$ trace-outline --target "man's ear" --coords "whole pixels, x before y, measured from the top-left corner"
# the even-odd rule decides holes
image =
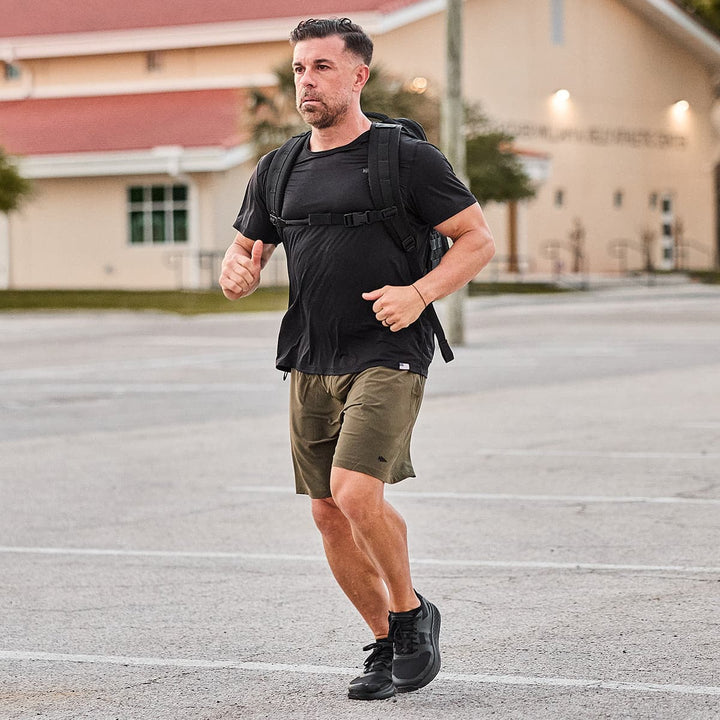
[[[359,91],[364,87],[368,80],[370,75],[370,70],[368,66],[364,64],[357,65],[355,72],[355,81],[354,85],[356,90]]]

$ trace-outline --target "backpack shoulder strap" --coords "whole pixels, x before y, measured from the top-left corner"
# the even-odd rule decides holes
[[[276,150],[269,166],[266,183],[266,203],[270,216],[271,221],[277,226],[282,214],[282,209],[285,191],[293,167],[310,133],[306,132],[292,137]]]
[[[400,136],[403,128],[398,124],[381,122],[374,122],[370,130],[368,153],[368,175],[371,197],[376,208],[396,207],[398,212],[386,220],[386,225],[394,241],[406,252],[416,251],[416,241],[409,229],[410,227],[400,192],[399,171],[400,166],[399,155]],[[416,274],[422,270],[418,267]]]
[[[400,191],[399,177],[400,173],[399,148],[402,128],[399,124],[383,122],[374,122],[370,130],[368,153],[368,177],[372,201],[376,209],[396,206],[397,212],[385,220],[385,225],[392,238],[404,251],[412,277],[418,279],[425,274],[418,256],[416,240],[412,232]],[[432,302],[426,308],[425,312],[433,328],[444,362],[450,362],[454,356]]]

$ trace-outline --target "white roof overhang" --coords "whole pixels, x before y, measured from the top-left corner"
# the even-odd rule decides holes
[[[685,12],[675,3],[670,0],[620,0],[626,5],[648,20],[666,34],[696,55],[709,69],[720,70],[720,39]]]
[[[222,172],[255,159],[254,150],[251,145],[245,144],[231,148],[214,147],[196,148],[184,148],[177,146],[162,146],[144,150],[36,155],[17,159],[18,169],[23,176],[29,179],[66,178],[157,174],[165,174],[175,177],[186,173],[203,172]]]

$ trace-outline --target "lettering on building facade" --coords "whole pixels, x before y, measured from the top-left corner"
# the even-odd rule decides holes
[[[686,150],[688,143],[686,136],[661,131],[637,128],[592,126],[587,128],[565,127],[555,127],[551,125],[529,122],[507,122],[500,124],[500,130],[516,138],[538,139],[553,143],[567,143],[571,142],[602,146],[621,146],[667,150]]]

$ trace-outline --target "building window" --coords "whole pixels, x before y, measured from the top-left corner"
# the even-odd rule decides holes
[[[563,189],[556,189],[554,195],[554,203],[555,207],[560,208],[564,206],[565,202],[565,193]]]
[[[624,194],[622,190],[616,190],[613,195],[613,204],[615,208],[622,208],[624,199]]]
[[[675,217],[673,205],[673,197],[669,194],[663,194],[661,198],[661,207],[662,211],[661,220],[661,233],[662,269],[667,270],[672,269],[675,261]]]
[[[649,195],[649,207],[652,209],[656,209],[658,205],[658,195],[655,191]]]
[[[134,186],[128,187],[129,240],[131,244],[138,245],[187,243],[188,239],[188,189],[186,185],[175,184],[169,185]]]
[[[550,0],[551,4],[551,30],[552,44],[560,46],[564,44],[564,0]]]
[[[146,53],[146,68],[148,72],[157,72],[162,70],[163,62],[163,54],[158,51],[151,51]]]
[[[10,81],[15,80],[20,78],[21,74],[21,70],[19,66],[11,62],[3,62],[3,73],[5,81]]]

